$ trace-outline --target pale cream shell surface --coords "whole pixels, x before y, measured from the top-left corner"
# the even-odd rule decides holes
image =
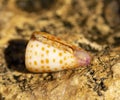
[[[25,61],[26,67],[29,71],[34,72],[47,72],[58,71],[71,68],[77,67],[76,64],[77,64],[75,56],[70,52],[68,51],[63,50],[65,49],[60,49],[51,45],[46,44],[37,40],[33,40],[31,39],[28,44],[26,50]],[[62,45],[61,43],[60,45]]]

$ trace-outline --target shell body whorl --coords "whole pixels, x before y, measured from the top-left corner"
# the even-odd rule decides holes
[[[81,66],[88,65],[90,62],[90,57],[88,53],[81,49],[77,47],[71,45],[67,43],[52,35],[46,33],[40,32],[36,32],[32,34],[30,41],[29,41],[26,49],[25,60],[25,64],[27,69],[32,72],[51,72],[58,71],[66,69],[70,69]]]

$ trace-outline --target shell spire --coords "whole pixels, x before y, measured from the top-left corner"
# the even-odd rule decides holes
[[[34,72],[51,72],[63,70],[70,69],[82,66],[85,66],[89,64],[91,59],[90,55],[87,52],[80,48],[67,43],[64,41],[50,34],[43,32],[34,32],[31,37],[30,41],[28,43],[26,50],[25,57],[25,61],[26,67],[29,71]]]

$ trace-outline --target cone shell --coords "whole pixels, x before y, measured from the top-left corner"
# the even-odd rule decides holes
[[[42,32],[34,32],[31,37],[30,41],[29,41],[26,49],[25,60],[26,67],[29,71],[34,72],[51,72],[63,70],[67,69],[71,69],[76,67],[88,65],[90,62],[90,57],[88,53],[83,50],[79,48],[69,44],[62,40],[50,34]]]

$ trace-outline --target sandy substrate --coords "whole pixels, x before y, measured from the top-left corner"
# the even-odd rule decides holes
[[[100,1],[93,0],[87,1],[89,0],[45,0],[36,0],[36,2],[31,0],[0,0],[0,100],[120,100],[120,46],[120,8],[119,1],[115,0],[98,0]],[[25,67],[24,60],[26,46],[31,35],[35,31],[42,31],[47,32],[67,41],[68,42],[84,49],[90,53],[92,57],[91,64],[88,66],[80,67],[77,69],[67,70],[58,72],[44,73],[39,73],[35,74],[27,71]]]

